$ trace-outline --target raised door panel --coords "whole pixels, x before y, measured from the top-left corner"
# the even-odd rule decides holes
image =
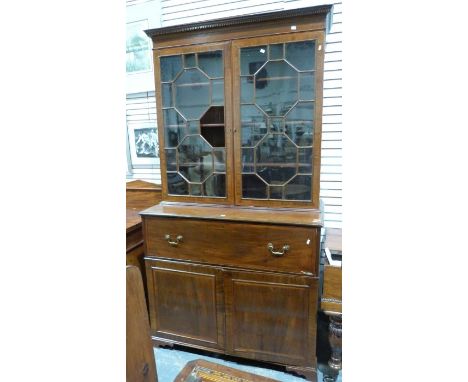
[[[311,277],[249,272],[230,271],[225,273],[226,329],[226,336],[227,352],[233,355],[290,365],[305,366],[315,366],[316,309],[317,305],[317,279]]]
[[[151,326],[153,336],[180,343],[197,345],[203,347],[223,349],[224,345],[224,326],[221,270],[217,268],[198,265],[192,265],[171,261],[152,259],[146,259]]]

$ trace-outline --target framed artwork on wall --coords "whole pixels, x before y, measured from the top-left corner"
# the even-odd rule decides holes
[[[155,121],[147,121],[143,122],[135,122],[127,123],[128,139],[128,147],[130,152],[131,168],[154,168],[159,167],[160,162],[159,155],[159,147],[157,135],[157,130]]]
[[[143,31],[148,28],[148,20],[141,20],[127,23],[126,48],[126,70],[127,74],[135,74],[145,72],[152,71],[152,42]]]

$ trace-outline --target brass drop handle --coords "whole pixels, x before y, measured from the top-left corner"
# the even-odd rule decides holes
[[[168,233],[167,235],[166,233],[165,238],[170,245],[173,246],[178,246],[179,242],[182,242],[183,238],[182,234],[177,236],[175,241],[171,240],[171,237]]]
[[[273,256],[283,256],[290,248],[290,246],[289,245],[285,245],[282,247],[282,251],[275,251],[272,243],[268,243],[267,247],[270,252]]]

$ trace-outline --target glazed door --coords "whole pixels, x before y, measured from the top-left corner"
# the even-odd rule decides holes
[[[178,342],[184,344],[190,344],[205,348],[224,349],[224,316],[223,309],[222,280],[220,268],[198,265],[194,265],[180,262],[152,259],[146,259],[146,268],[148,283],[148,290],[151,328],[153,336]]]
[[[230,56],[229,45],[224,43],[181,47],[156,50],[154,55],[156,82],[160,87],[156,93],[157,102],[163,195],[165,200],[222,203],[232,203],[233,199],[232,160],[231,104],[231,92],[224,86],[231,83]]]
[[[315,361],[316,317],[318,293],[318,279],[310,277],[257,272],[225,271],[224,278],[226,317],[226,349],[227,353],[237,356],[278,363],[301,366],[313,365]]]
[[[312,32],[303,32],[276,36],[238,40],[232,43],[234,92],[233,97],[234,126],[235,134],[236,204],[287,207],[300,206],[318,208],[321,137],[323,62],[324,43],[320,33]]]

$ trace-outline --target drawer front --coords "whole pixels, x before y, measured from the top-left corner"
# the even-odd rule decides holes
[[[185,260],[210,264],[242,267],[254,269],[289,272],[307,272],[317,276],[317,259],[320,229],[306,227],[259,224],[251,224],[236,222],[174,218],[145,217],[144,221],[147,250],[146,255],[172,259]]]

